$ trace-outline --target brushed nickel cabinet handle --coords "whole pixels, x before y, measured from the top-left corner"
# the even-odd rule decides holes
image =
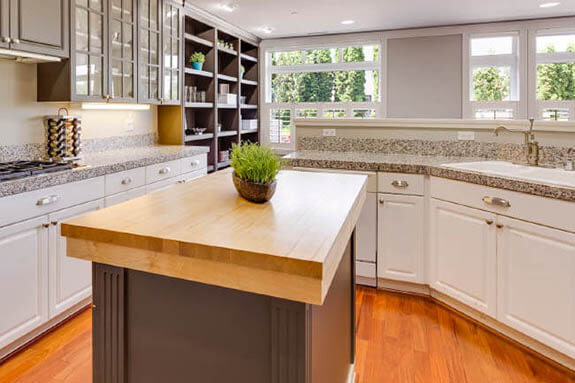
[[[492,220],[486,220],[485,223],[486,221],[487,225],[491,225],[495,222]]]
[[[128,177],[124,179],[121,182],[122,185],[127,185],[131,184],[133,180],[132,179],[131,177]]]
[[[52,196],[45,197],[38,200],[36,203],[37,206],[44,206],[48,205],[53,204],[59,201],[60,197],[56,195],[52,195]]]
[[[407,181],[397,180],[395,180],[391,182],[391,185],[395,187],[402,188],[407,188],[409,185]]]
[[[512,206],[511,205],[510,202],[502,198],[486,196],[482,198],[483,202],[489,205],[508,208]]]
[[[163,168],[159,170],[159,174],[163,175],[167,174],[172,170],[168,167],[164,167],[166,168]]]

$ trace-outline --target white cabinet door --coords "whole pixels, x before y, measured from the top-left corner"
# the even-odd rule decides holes
[[[51,319],[91,295],[91,262],[73,258],[67,257],[66,250],[66,238],[61,236],[61,222],[68,220],[73,218],[101,208],[105,205],[101,198],[100,200],[94,201],[57,212],[50,215],[49,256],[49,314]]]
[[[424,244],[424,202],[423,197],[400,195],[379,194],[378,226],[378,277],[382,278],[419,283],[423,282]]]
[[[575,359],[575,234],[503,217],[498,217],[500,228],[498,232],[498,320]]]
[[[48,231],[46,227],[48,223],[47,215],[5,227],[0,229],[0,348],[9,344],[45,322],[48,318],[48,283],[47,279],[48,259]]]
[[[358,221],[356,225],[356,260],[361,261],[375,263],[376,261],[377,249],[377,193],[367,193],[366,200],[363,207]]]
[[[431,286],[435,289],[460,301],[492,317],[496,317],[496,227],[494,223],[496,216],[491,213],[433,199],[431,204],[430,247]]]

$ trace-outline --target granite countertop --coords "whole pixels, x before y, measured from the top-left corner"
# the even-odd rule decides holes
[[[420,174],[424,174],[487,186],[546,197],[575,202],[575,188],[553,185],[540,182],[521,180],[503,176],[489,175],[477,172],[447,168],[440,165],[450,163],[488,161],[484,158],[466,157],[452,157],[394,154],[351,152],[315,151],[296,151],[284,157],[288,162],[290,166],[299,167],[327,168],[351,170],[358,170]]]
[[[98,152],[84,154],[79,164],[84,166],[69,170],[45,174],[8,181],[0,182],[0,197],[2,197],[49,187],[105,175],[154,164],[192,156],[208,152],[210,148],[204,147],[176,146],[163,145],[135,147],[123,149]]]

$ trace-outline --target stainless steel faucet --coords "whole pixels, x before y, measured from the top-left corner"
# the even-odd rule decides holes
[[[529,121],[530,125],[528,130],[518,129],[510,129],[504,126],[499,126],[494,129],[494,133],[497,137],[501,131],[506,131],[516,133],[520,133],[524,134],[525,139],[524,144],[524,148],[525,158],[524,163],[531,166],[539,166],[539,144],[535,139],[535,135],[533,131],[535,119],[530,117]]]

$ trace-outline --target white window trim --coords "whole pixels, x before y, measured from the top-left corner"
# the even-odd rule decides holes
[[[383,67],[385,47],[383,39],[375,38],[372,32],[367,39],[365,35],[354,36],[354,38],[336,39],[332,36],[324,36],[324,39],[311,38],[305,44],[283,44],[266,49],[265,43],[262,50],[265,62],[260,74],[265,80],[265,90],[260,97],[260,105],[262,105],[261,120],[262,131],[259,138],[262,143],[278,149],[295,149],[297,139],[295,126],[296,112],[300,109],[316,109],[319,117],[309,117],[305,119],[322,119],[325,110],[334,109],[341,109],[345,111],[346,119],[352,119],[353,109],[374,109],[377,117],[384,117],[383,110],[384,100],[384,74]],[[352,71],[354,70],[376,70],[380,72],[379,80],[378,101],[368,102],[359,102],[285,103],[271,102],[272,86],[272,74],[321,72],[338,71]],[[289,109],[291,120],[291,142],[287,144],[270,142],[271,112],[277,109]],[[379,45],[379,57],[376,61],[354,62],[343,62],[342,48],[362,45]],[[305,51],[311,49],[333,49],[340,49],[339,63],[313,64],[305,64]],[[302,63],[286,66],[271,66],[271,53],[297,50],[302,52]],[[369,118],[356,118],[360,120]]]

